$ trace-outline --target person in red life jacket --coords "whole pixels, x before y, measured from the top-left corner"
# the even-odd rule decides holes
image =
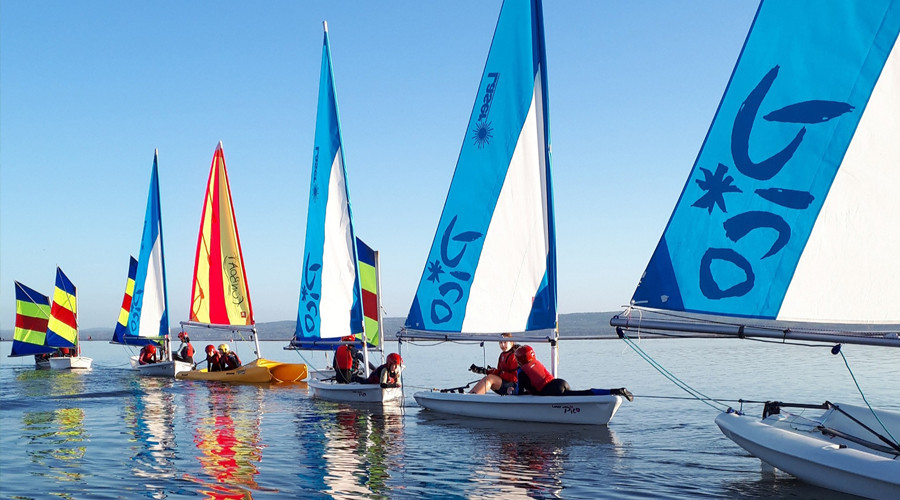
[[[152,344],[147,344],[140,351],[138,360],[140,365],[152,364],[157,362],[156,355],[156,346]]]
[[[596,395],[619,395],[633,402],[633,395],[626,388],[605,389],[572,390],[566,380],[554,377],[536,358],[533,348],[529,346],[522,346],[515,351],[515,356],[519,365],[518,382],[513,393],[518,394],[528,394],[544,396],[573,396]]]
[[[344,384],[356,381],[354,373],[358,371],[361,362],[364,361],[363,353],[352,344],[345,343],[338,347],[335,353],[332,366],[335,370],[335,379],[337,383]],[[342,342],[355,342],[356,338],[353,334],[342,338]]]
[[[387,356],[386,363],[376,368],[365,382],[369,384],[380,384],[381,388],[396,387],[400,387],[400,374],[402,367],[402,359],[398,353],[392,353]]]
[[[223,369],[222,359],[219,353],[213,345],[207,345],[205,348],[207,367],[207,371],[210,372],[222,371]]]
[[[194,349],[186,332],[182,331],[178,335],[179,340],[181,341],[181,349],[173,354],[173,360],[194,364],[193,357],[194,353]]]
[[[224,343],[219,345],[219,354],[222,361],[222,366],[224,370],[231,370],[236,369],[241,366],[242,363],[236,353],[230,350],[229,345]]]
[[[58,348],[52,355],[52,357],[70,357],[73,355],[72,354],[70,349],[66,347],[61,347],[63,348]]]
[[[479,367],[473,364],[469,367],[469,371],[485,375],[469,392],[473,394],[485,394],[487,390],[491,390],[499,394],[508,394],[510,389],[515,387],[517,380],[518,363],[515,357],[515,352],[520,346],[511,340],[501,340],[499,343],[501,350],[496,368],[488,366],[487,368]],[[511,333],[505,333],[501,336],[507,338],[511,337]]]

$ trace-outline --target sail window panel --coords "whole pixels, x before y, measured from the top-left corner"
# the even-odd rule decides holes
[[[549,245],[546,201],[543,192],[545,170],[537,167],[542,164],[543,153],[542,128],[539,127],[535,109],[536,104],[533,98],[516,146],[486,236],[471,288],[462,330],[474,333],[484,333],[525,330],[533,299],[545,275]]]
[[[877,82],[798,265],[779,314],[778,319],[832,322],[879,322],[900,323],[900,310],[896,306],[896,299],[900,294],[900,233],[896,216],[900,211],[900,147],[900,48],[895,45]]]
[[[350,223],[349,202],[347,198],[341,149],[339,147],[330,170],[324,228],[325,232],[322,265],[321,300],[319,304],[321,321],[320,338],[334,338],[357,332],[348,332],[354,299],[354,284],[356,280],[356,271]]]

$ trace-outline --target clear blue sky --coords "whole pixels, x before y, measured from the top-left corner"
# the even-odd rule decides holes
[[[350,190],[357,234],[382,253],[383,304],[389,317],[406,316],[419,281],[460,149],[501,4],[500,0],[422,1],[57,1],[4,0],[0,6],[0,329],[12,328],[15,314],[14,279],[50,295],[58,264],[79,289],[79,320],[82,327],[111,327],[116,323],[130,255],[138,254],[154,147],[158,149],[171,324],[187,318],[194,253],[208,169],[217,141],[223,141],[257,322],[296,319],[324,21],[329,23]],[[757,7],[757,1],[548,1],[544,4],[559,258],[559,312],[612,311],[627,303],[669,217],[715,111]]]

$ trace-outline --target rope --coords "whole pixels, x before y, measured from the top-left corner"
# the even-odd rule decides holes
[[[724,411],[730,407],[714,398],[712,398],[693,388],[679,379],[673,374],[667,370],[639,347],[635,342],[621,330],[620,335],[627,345],[665,377],[671,381],[678,387],[689,394],[695,399],[705,404],[718,411]],[[711,402],[719,403],[720,407],[714,406]]]
[[[836,351],[840,354],[849,373],[860,395],[874,417],[888,436],[893,440],[893,444],[900,444],[900,441],[897,440],[886,427],[868,401],[859,385],[857,380],[849,365],[848,361],[839,347],[835,347],[832,352]]]

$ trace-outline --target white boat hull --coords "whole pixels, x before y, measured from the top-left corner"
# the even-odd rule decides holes
[[[539,396],[527,395],[501,396],[493,394],[442,393],[438,391],[416,392],[414,396],[420,406],[432,411],[464,416],[493,419],[562,424],[607,425],[622,403],[622,397],[611,395],[579,396]]]
[[[92,358],[80,356],[74,357],[55,357],[49,359],[50,368],[54,370],[65,370],[69,369],[78,370],[91,370]]]
[[[396,403],[402,399],[402,388],[383,388],[378,384],[360,384],[356,383],[344,384],[339,384],[332,381],[323,381],[313,377],[308,382],[309,388],[313,390],[313,396],[325,400],[337,402],[382,403]]]
[[[166,361],[144,365],[139,364],[138,356],[131,356],[129,359],[133,370],[138,370],[141,376],[174,378],[178,373],[192,370],[193,366],[191,364],[179,361]]]
[[[828,437],[809,425],[805,425],[788,413],[773,415],[765,419],[732,413],[722,413],[716,419],[716,423],[727,437],[759,459],[808,483],[846,493],[871,498],[900,499],[900,458],[863,447],[851,441],[836,437]],[[881,411],[879,416],[894,436],[900,435],[900,413]],[[834,414],[825,422],[828,427],[854,434],[868,441],[877,441],[871,434],[864,436],[855,430],[842,428],[841,421],[847,420],[839,414]],[[880,429],[880,424],[871,425],[861,411],[853,415],[874,429]],[[856,410],[869,410],[847,405],[839,405],[847,411]]]

